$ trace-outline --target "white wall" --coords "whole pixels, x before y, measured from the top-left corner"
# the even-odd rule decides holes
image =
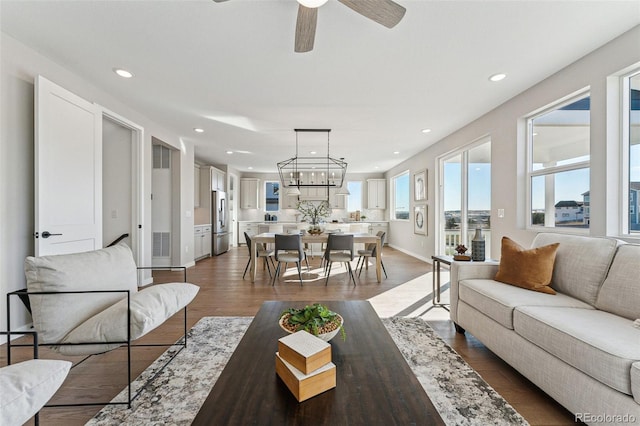
[[[508,236],[528,247],[537,232],[527,230],[525,225],[527,216],[525,194],[526,181],[525,154],[525,125],[523,117],[540,108],[580,89],[591,86],[591,223],[590,234],[595,236],[614,235],[617,231],[617,210],[620,200],[619,179],[619,162],[616,156],[620,142],[612,128],[619,128],[618,116],[607,109],[607,104],[616,109],[619,105],[610,99],[619,96],[606,91],[608,80],[614,74],[640,61],[640,25],[631,30],[527,90],[441,140],[407,161],[390,170],[385,174],[389,178],[407,169],[412,173],[426,167],[428,171],[428,237],[413,234],[411,222],[390,222],[389,244],[423,259],[429,259],[436,251],[435,233],[437,169],[437,158],[458,149],[488,134],[492,142],[492,217],[491,221],[493,257],[499,257],[501,236]],[[500,219],[496,216],[499,208],[505,210],[505,217]]]
[[[132,131],[110,120],[103,120],[103,246],[107,245],[124,233],[132,234],[132,160]],[[131,246],[131,236],[123,240]]]
[[[2,64],[0,71],[0,254],[0,294],[4,295],[11,291],[25,287],[23,267],[24,258],[34,253],[33,236],[34,210],[33,191],[34,79],[39,74],[82,97],[98,104],[144,127],[144,217],[142,230],[145,250],[143,263],[151,265],[151,213],[150,204],[151,182],[151,137],[155,136],[179,150],[181,189],[178,202],[181,210],[180,263],[186,265],[193,263],[193,174],[194,154],[193,145],[172,133],[90,83],[90,76],[80,76],[23,45],[4,33],[0,33],[0,60]],[[0,301],[0,329],[6,329],[5,303]],[[26,315],[15,313],[12,325],[22,325],[29,321]]]

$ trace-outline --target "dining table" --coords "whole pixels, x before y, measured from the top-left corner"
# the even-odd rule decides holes
[[[382,250],[380,237],[376,235],[372,235],[368,233],[354,233],[344,232],[341,234],[354,236],[354,244],[365,243],[363,244],[376,243],[376,252],[379,256],[375,256],[376,262],[376,272],[377,282],[380,283],[382,276],[382,265],[381,256]],[[250,262],[250,271],[251,283],[255,282],[256,274],[257,270],[256,265],[256,256],[258,244],[275,244],[275,233],[261,233],[251,237]],[[316,244],[327,243],[330,232],[324,232],[320,234],[311,234],[307,232],[301,235],[303,244]]]

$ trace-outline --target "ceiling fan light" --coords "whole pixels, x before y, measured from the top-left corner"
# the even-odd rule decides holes
[[[317,8],[323,5],[328,1],[326,0],[297,0],[299,4],[308,8]]]

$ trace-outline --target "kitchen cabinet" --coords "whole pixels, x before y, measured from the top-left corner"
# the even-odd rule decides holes
[[[346,202],[347,196],[338,194],[339,188],[330,188],[329,191],[329,204],[332,209],[346,209]]]
[[[386,209],[386,179],[367,179],[368,193],[368,199],[367,201],[368,209]]]
[[[212,242],[211,225],[204,225],[202,226],[196,226],[194,229],[194,259],[198,260],[202,258],[211,256]]]
[[[299,199],[297,195],[286,195],[286,191],[284,191],[284,195],[281,195],[281,199],[280,204],[281,209],[296,209]]]
[[[259,223],[255,222],[238,222],[238,238],[237,245],[246,245],[246,242],[244,234],[246,232],[251,236],[259,234]]]
[[[214,167],[210,167],[211,178],[211,182],[212,182],[211,186],[212,190],[225,191],[226,185],[226,173]]]
[[[260,207],[259,202],[259,184],[260,180],[252,178],[241,178],[240,181],[240,208],[245,209],[256,209]]]
[[[194,207],[200,207],[200,172],[201,174],[200,166],[196,164],[195,166],[194,164]]]

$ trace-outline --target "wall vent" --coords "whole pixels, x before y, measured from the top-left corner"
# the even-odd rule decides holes
[[[153,232],[153,257],[171,257],[171,252],[170,248],[171,246],[171,239],[170,232]]]
[[[153,145],[153,169],[169,169],[170,167],[171,150],[161,145]]]

